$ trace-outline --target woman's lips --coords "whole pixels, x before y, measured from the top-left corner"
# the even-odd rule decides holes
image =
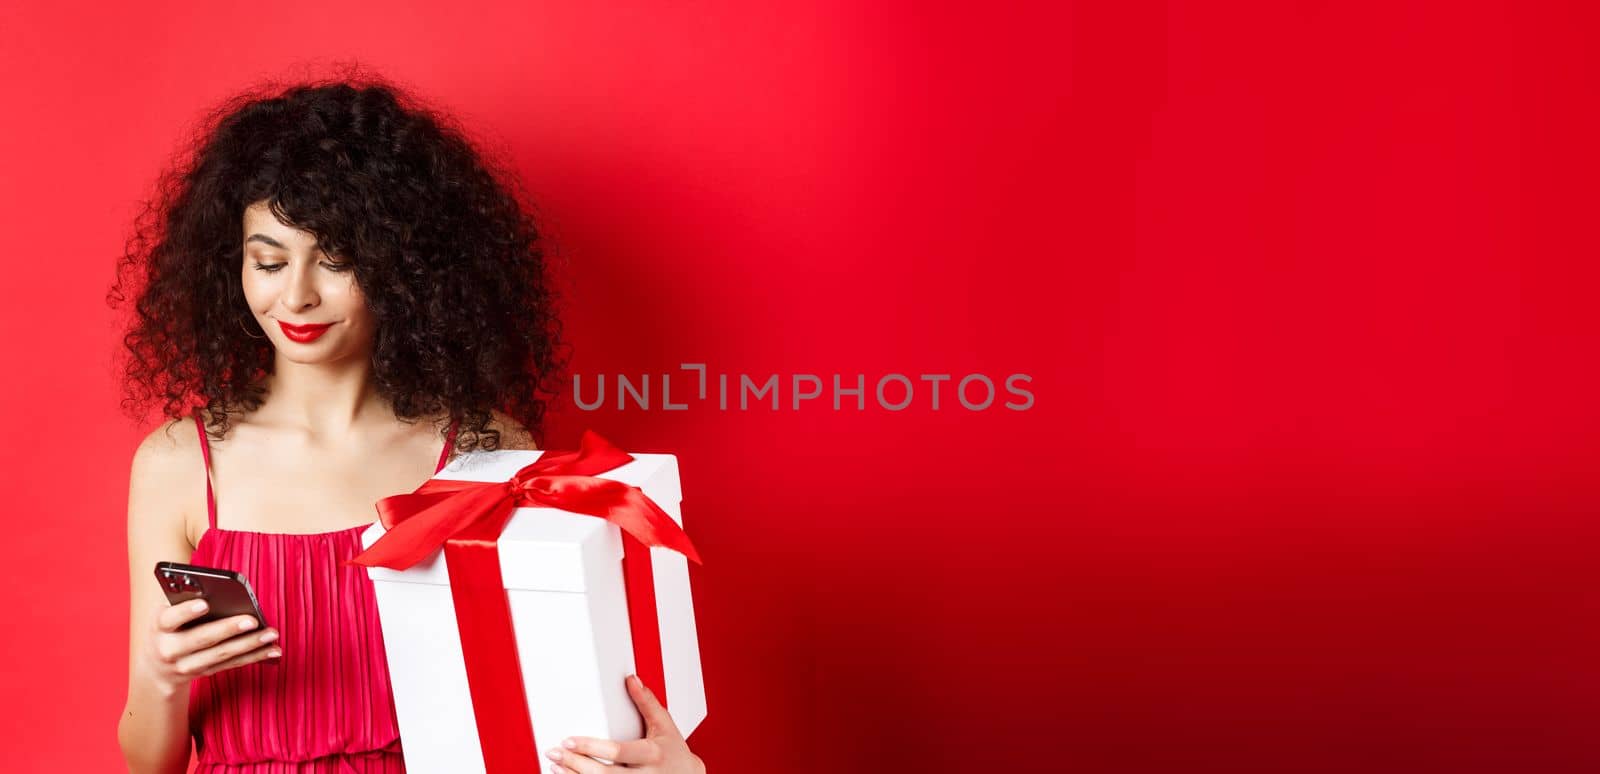
[[[289,339],[301,343],[308,343],[319,338],[333,323],[298,325],[292,325],[279,320],[279,327]]]

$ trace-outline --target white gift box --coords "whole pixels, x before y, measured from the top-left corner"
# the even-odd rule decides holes
[[[520,664],[542,772],[553,764],[543,753],[570,735],[629,740],[643,737],[643,723],[623,680],[636,671],[622,568],[623,545],[621,529],[602,518],[543,507],[516,508],[498,540],[502,579],[507,592]],[[406,570],[367,567],[376,595],[405,764],[410,774],[473,774],[485,771],[443,550]],[[668,711],[686,738],[707,715],[686,557],[671,549],[650,547]],[[634,460],[597,476],[637,486],[681,527],[681,492],[675,455],[631,454]],[[506,450],[466,452],[436,474],[434,478],[490,482],[505,481],[541,456],[541,451]],[[376,522],[362,534],[363,548],[370,547],[386,530]]]

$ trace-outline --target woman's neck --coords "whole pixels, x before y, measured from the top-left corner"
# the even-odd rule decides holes
[[[300,427],[316,433],[347,434],[356,426],[376,420],[393,420],[393,410],[379,394],[373,380],[370,362],[337,362],[308,364],[286,361],[280,357],[273,372],[266,377],[267,395],[256,416],[277,423]]]

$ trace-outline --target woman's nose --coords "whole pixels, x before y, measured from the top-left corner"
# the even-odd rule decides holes
[[[283,290],[280,301],[287,310],[294,312],[299,312],[315,306],[319,299],[313,283],[310,270],[301,269],[293,272]]]

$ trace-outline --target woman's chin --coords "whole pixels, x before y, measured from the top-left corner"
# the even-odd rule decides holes
[[[277,355],[280,360],[303,365],[316,365],[332,363],[347,359],[350,355],[346,348],[334,346],[334,342],[323,343],[320,339],[317,341],[306,343],[289,341],[277,347]]]

